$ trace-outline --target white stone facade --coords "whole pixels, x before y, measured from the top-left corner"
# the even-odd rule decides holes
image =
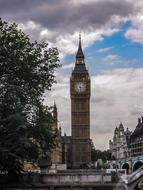
[[[113,140],[110,140],[109,143],[109,148],[112,154],[112,157],[117,160],[124,159],[124,158],[128,158],[130,155],[129,144],[131,133],[128,129],[128,127],[126,131],[125,132],[124,127],[122,123],[120,123],[119,127],[116,127],[114,131],[114,133]]]

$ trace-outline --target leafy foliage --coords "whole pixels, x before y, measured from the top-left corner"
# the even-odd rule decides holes
[[[44,43],[30,42],[29,36],[27,36],[19,29],[15,23],[10,25],[0,19],[0,172],[16,173],[20,173],[23,167],[24,161],[31,161],[35,162],[40,156],[45,157],[49,154],[47,154],[55,145],[54,141],[57,133],[51,128],[54,121],[51,112],[51,110],[43,105],[43,93],[47,90],[51,90],[52,85],[55,81],[55,77],[54,72],[57,67],[59,67],[58,61],[58,52],[57,48],[48,48],[48,44],[43,42]]]
[[[98,160],[98,159],[102,159],[104,163],[105,162],[108,160],[111,160],[111,152],[108,150],[101,151],[101,150],[95,148],[93,144],[92,147],[91,154],[91,158],[92,162],[94,162]]]

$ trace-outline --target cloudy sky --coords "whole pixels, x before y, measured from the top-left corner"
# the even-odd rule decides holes
[[[57,84],[54,85],[51,92],[46,92],[46,104],[52,104],[56,100],[59,114],[59,122],[63,129],[63,133],[70,134],[70,105],[69,82],[70,77],[75,61],[75,54],[77,50],[78,42],[78,34],[80,30],[82,34],[82,44],[85,56],[85,61],[91,77],[91,136],[97,148],[104,149],[108,148],[108,142],[112,137],[115,126],[122,122],[125,127],[134,130],[137,123],[137,118],[143,116],[143,102],[142,100],[143,90],[143,0],[56,0],[0,0],[0,16],[5,20],[9,22],[16,22],[23,31],[30,36],[31,40],[45,41],[49,43],[49,46],[56,46],[59,50],[62,67],[56,71]]]

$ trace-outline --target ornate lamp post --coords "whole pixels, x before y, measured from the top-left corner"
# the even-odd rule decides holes
[[[47,174],[48,172],[49,167],[52,165],[51,158],[51,154],[48,152],[46,156],[41,157],[38,162],[38,167],[39,165],[41,174]]]

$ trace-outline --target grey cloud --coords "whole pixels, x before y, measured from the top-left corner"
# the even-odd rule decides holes
[[[133,117],[135,117],[138,116],[136,117],[140,116],[140,111],[136,110],[131,110],[130,113]]]
[[[64,0],[56,0],[52,1],[48,0],[48,1],[41,0],[40,2],[37,0],[30,1],[28,0],[22,1],[16,0],[10,1],[6,0],[2,0],[1,2],[0,0],[0,9],[1,15],[8,15],[9,19],[13,18],[16,21],[21,22],[25,22],[29,20],[32,20],[43,25],[43,26],[53,30],[55,29],[61,31],[67,30],[72,32],[75,28],[78,29],[83,29],[89,26],[99,26],[104,24],[109,21],[110,17],[113,15],[117,15],[126,16],[133,11],[133,4],[122,0],[120,1],[113,2],[105,0],[100,2],[91,2],[87,4],[83,4],[76,6],[70,1]]]
[[[6,13],[10,12],[8,11],[13,12],[17,10],[18,11],[24,9],[24,10],[30,6],[31,6],[31,2],[28,0],[18,1],[20,0],[10,0],[12,1],[5,0],[1,0],[0,3],[0,10],[1,14],[8,12]]]
[[[97,3],[97,2],[79,6],[77,7],[72,6],[70,5],[72,4],[64,2],[66,3],[57,6],[53,8],[54,7],[49,7],[48,4],[44,6],[47,6],[48,11],[47,12],[45,7],[45,11],[38,9],[30,15],[27,17],[31,17],[32,20],[42,23],[45,26],[50,27],[48,28],[53,29],[57,28],[61,30],[66,30],[64,29],[71,31],[76,28],[84,29],[89,26],[95,26],[93,25],[99,26],[105,24],[110,19],[111,15],[115,15],[114,14],[118,15],[126,16],[131,12],[133,8],[132,4],[120,1],[116,2],[116,3],[103,1]],[[54,10],[50,11],[50,8]]]
[[[106,89],[104,90],[105,89],[100,89],[100,91],[98,87],[96,90],[96,95],[95,93],[92,97],[92,102],[99,104],[103,106],[103,105],[106,106],[112,106],[114,102],[114,97],[113,96],[111,97],[111,92]],[[113,95],[115,93],[113,92],[112,92]],[[95,90],[94,88],[93,93]]]
[[[93,131],[98,134],[103,134],[112,133],[113,129],[111,125],[109,129],[108,125],[109,127],[109,123],[107,122],[101,121],[103,120],[97,121],[96,119],[96,124],[91,124],[91,129],[92,133]]]
[[[0,0],[0,12],[1,14],[6,13],[15,13],[15,14],[20,12],[21,11],[25,12],[26,15],[31,8],[32,11],[32,8],[36,8],[36,7],[45,3],[46,1],[46,4],[50,4],[49,5],[57,3],[56,1],[46,0],[47,1],[43,0],[30,0],[32,1],[26,0],[10,0],[12,1],[6,0]],[[59,0],[59,2],[62,1],[64,0]]]
[[[130,113],[133,117],[137,117],[135,118],[143,116],[143,111],[142,104],[141,106],[138,101],[138,104],[139,105],[134,105],[132,109],[131,111],[130,109]]]

